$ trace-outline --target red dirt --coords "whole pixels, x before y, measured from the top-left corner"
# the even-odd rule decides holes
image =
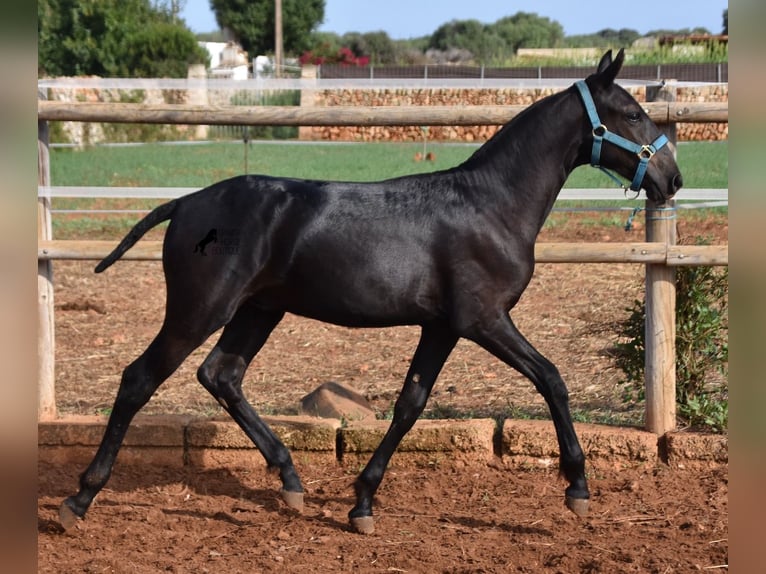
[[[397,467],[395,459],[380,489],[376,510],[376,534],[366,536],[349,532],[346,514],[353,502],[351,484],[356,470],[334,466],[299,468],[307,489],[305,514],[296,516],[277,499],[278,479],[266,473],[241,471],[171,471],[119,467],[83,522],[64,534],[57,523],[57,509],[63,497],[71,493],[79,469],[40,466],[38,513],[38,573],[84,572],[142,573],[159,572],[526,572],[597,573],[640,572],[665,573],[694,571],[728,564],[728,470],[724,467],[693,471],[666,468],[598,470],[590,478],[592,494],[591,516],[580,520],[563,507],[562,483],[552,470],[522,469],[507,470],[499,467],[427,468]]]
[[[552,470],[527,467],[505,469],[500,465],[435,468],[398,466],[395,456],[378,495],[376,533],[368,538],[348,531],[346,515],[353,503],[351,483],[359,468],[298,466],[308,493],[305,515],[298,517],[278,502],[278,479],[262,472],[172,470],[119,466],[87,516],[73,531],[62,533],[55,519],[61,499],[75,491],[81,469],[39,465],[38,532],[38,572],[359,572],[688,572],[728,564],[728,465],[692,470],[666,467],[590,469],[591,517],[579,520],[563,507],[563,483]],[[559,367],[569,387],[573,410],[598,419],[641,424],[641,406],[622,403],[611,349],[616,341],[615,328],[634,299],[641,297],[643,268],[638,265],[541,265],[513,316],[523,333]],[[92,275],[92,263],[56,262],[57,398],[61,413],[91,414],[111,407],[122,369],[147,345],[162,320],[164,293],[160,267],[155,263],[119,263],[103,275]],[[295,413],[300,398],[328,379],[346,382],[367,396],[379,413],[386,413],[395,399],[417,339],[417,329],[350,330],[288,316],[248,371],[246,387],[256,408],[265,413]],[[432,414],[511,415],[545,413],[544,405],[527,381],[472,344],[461,343],[447,364],[429,404]],[[196,382],[194,373],[205,354],[199,351],[164,385],[143,413],[220,414],[220,410]],[[643,241],[643,233],[583,226],[544,230],[542,241]],[[712,235],[716,242],[727,243],[726,220],[695,222],[688,235]]]

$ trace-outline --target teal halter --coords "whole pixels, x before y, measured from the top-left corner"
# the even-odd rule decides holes
[[[601,121],[596,110],[595,104],[585,81],[581,80],[575,83],[581,96],[593,129],[593,144],[590,165],[600,169],[620,185],[625,191],[629,189],[636,192],[640,191],[642,182],[650,160],[655,153],[668,143],[666,135],[661,135],[650,144],[640,145],[610,131]],[[600,165],[601,148],[604,140],[612,143],[623,149],[636,154],[639,158],[639,162],[631,184],[629,188],[625,187],[618,178]]]

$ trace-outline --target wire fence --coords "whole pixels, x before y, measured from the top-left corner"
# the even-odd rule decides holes
[[[429,80],[428,79],[540,79],[583,78],[593,72],[593,67],[574,66],[500,67],[453,65],[386,66],[352,66],[337,64],[324,64],[317,67],[317,78],[322,79],[396,79],[404,78]],[[672,79],[678,81],[716,83],[728,83],[728,62],[712,63],[665,64],[647,65],[628,65],[623,67],[620,74],[621,79],[656,81]]]

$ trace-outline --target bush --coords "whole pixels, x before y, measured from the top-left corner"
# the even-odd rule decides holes
[[[679,418],[688,426],[722,432],[728,427],[728,268],[718,269],[711,267],[682,267],[677,269],[676,282],[677,291],[676,312],[676,398]],[[646,311],[644,302],[636,300],[631,308],[626,309],[631,315],[620,325],[619,334],[621,341],[617,345],[617,365],[627,375],[623,383],[625,403],[644,399],[645,322]]]

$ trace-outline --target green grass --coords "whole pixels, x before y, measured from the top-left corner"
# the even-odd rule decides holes
[[[427,149],[436,155],[435,162],[415,162],[414,155],[423,150],[423,144],[398,144],[366,143],[332,144],[258,143],[246,145],[239,143],[216,143],[193,145],[172,145],[154,144],[126,147],[95,147],[82,150],[66,149],[53,149],[51,155],[51,180],[56,185],[115,186],[158,186],[203,187],[220,180],[245,172],[245,152],[247,148],[247,172],[300,178],[356,181],[370,181],[403,175],[452,167],[468,158],[478,146],[429,143]],[[689,142],[678,145],[678,159],[687,187],[728,188],[728,142]],[[600,172],[585,166],[574,171],[564,187],[610,187],[615,184]]]
[[[684,178],[684,185],[688,188],[728,188],[728,141],[720,142],[681,142],[677,149],[677,162]],[[611,187],[615,184],[599,170],[582,165],[573,172],[565,185],[566,188],[588,188]]]
[[[429,143],[426,150],[435,154],[435,161],[415,161],[415,154],[424,150],[423,143],[351,143],[331,144],[254,142],[246,146],[242,143],[212,143],[189,145],[150,144],[124,147],[92,147],[81,150],[58,148],[51,149],[51,180],[55,186],[135,186],[202,187],[232,176],[247,172],[299,178],[356,181],[371,181],[415,173],[445,169],[459,164],[471,155],[478,146]],[[678,160],[687,188],[728,188],[728,142],[689,142],[678,145]],[[54,220],[54,236],[62,238],[77,237],[120,237],[138,220],[139,215],[102,216],[98,215],[55,215]],[[160,201],[130,199],[96,200],[56,198],[53,203],[54,209],[151,209]],[[564,187],[571,188],[615,187],[613,181],[598,170],[585,166],[574,170]],[[627,216],[624,212],[611,212],[594,217],[593,224],[622,225]],[[570,202],[557,204],[564,207],[633,206],[635,202]],[[566,214],[557,213],[555,218],[549,218],[548,225],[556,225]]]
[[[258,142],[247,145],[240,143],[218,143],[178,146],[155,144],[132,147],[99,147],[82,150],[60,149],[53,150],[51,161],[51,178],[56,185],[133,186],[204,186],[245,172],[245,154],[247,150],[247,172],[276,176],[355,181],[367,181],[450,167],[459,163],[469,156],[475,148],[467,146],[429,145],[428,150],[434,152],[438,159],[434,162],[414,162],[414,154],[423,149],[422,144],[330,144],[262,143]]]

